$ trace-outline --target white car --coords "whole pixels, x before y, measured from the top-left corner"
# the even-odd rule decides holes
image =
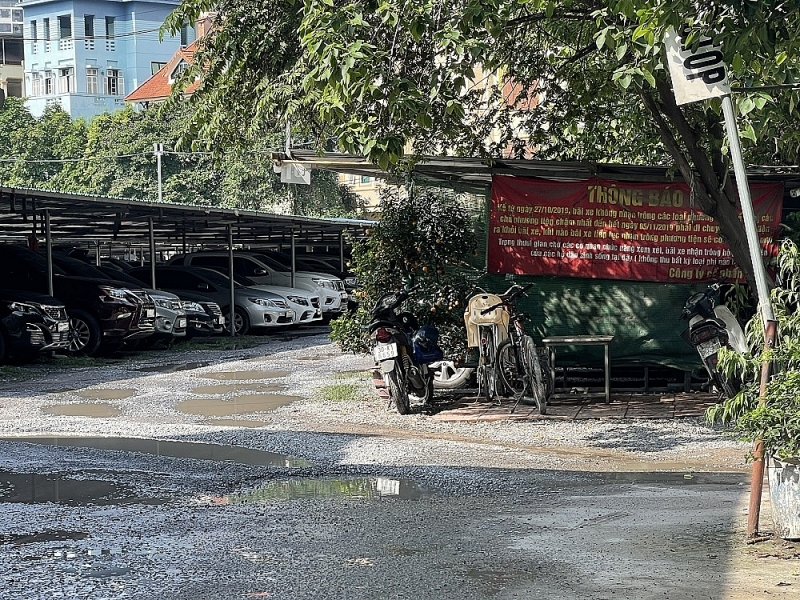
[[[294,287],[308,291],[319,297],[323,317],[328,320],[337,317],[346,309],[348,297],[343,281],[334,276],[316,272],[296,271],[294,275]],[[291,270],[268,256],[253,252],[236,250],[234,254],[234,273],[248,278],[258,285],[273,286],[292,286],[292,275]],[[229,255],[227,251],[201,251],[177,256],[168,261],[170,265],[187,265],[214,269],[227,274],[229,266]]]

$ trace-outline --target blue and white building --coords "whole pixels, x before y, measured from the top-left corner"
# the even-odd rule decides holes
[[[124,96],[157,72],[180,47],[188,45],[196,38],[192,25],[184,26],[178,36],[166,36],[159,42],[159,30],[169,13],[178,6],[180,0],[22,0],[18,5],[24,10],[25,52],[25,84],[28,108],[34,116],[40,116],[48,103],[56,102],[74,118],[83,117],[88,119],[104,112],[112,112],[125,107]]]

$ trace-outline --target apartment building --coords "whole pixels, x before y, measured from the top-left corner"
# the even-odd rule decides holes
[[[23,59],[24,55],[23,44],[23,10],[17,6],[17,0],[0,0],[0,87],[6,96],[23,97],[24,93],[23,76]]]
[[[74,118],[83,117],[88,119],[104,112],[111,112],[124,108],[124,96],[161,69],[178,49],[192,43],[195,38],[194,27],[186,25],[177,36],[164,36],[163,41],[159,40],[159,30],[168,14],[179,4],[178,0],[23,0],[17,5],[24,10],[26,103],[33,116],[40,116],[48,103],[56,102]]]

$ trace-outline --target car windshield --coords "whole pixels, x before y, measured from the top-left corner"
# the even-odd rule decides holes
[[[74,258],[53,256],[53,263],[57,265],[67,273],[71,275],[83,277],[102,279],[109,279],[108,275],[96,268],[80,260]]]
[[[261,262],[268,267],[275,271],[282,272],[290,272],[291,269],[282,264],[278,261],[268,256],[261,254],[254,254],[253,257],[257,260]]]
[[[206,268],[197,268],[192,270],[199,276],[216,286],[222,288],[228,288],[230,285],[230,278],[219,273],[219,272]],[[241,287],[240,283],[236,283],[234,287]]]

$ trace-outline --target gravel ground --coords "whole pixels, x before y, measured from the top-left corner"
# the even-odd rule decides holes
[[[7,499],[0,514],[0,598],[423,598],[608,597],[737,598],[738,569],[686,564],[685,556],[725,556],[728,565],[739,565],[747,553],[738,540],[746,495],[745,448],[694,420],[558,421],[467,423],[442,422],[426,414],[396,415],[376,394],[369,376],[371,358],[341,354],[320,329],[318,334],[268,337],[255,349],[152,352],[108,363],[104,368],[59,369],[39,364],[31,381],[0,384],[0,464],[0,501]],[[221,399],[233,406],[242,391],[264,384],[297,400],[268,412],[211,417],[177,410],[181,402]],[[278,455],[278,464],[251,464],[253,459],[211,460],[169,456],[167,440],[249,448]],[[161,440],[161,455],[63,445],[70,436]],[[665,574],[676,567],[704,582],[699,596],[696,582],[664,587]],[[86,403],[115,416],[95,417],[51,414]],[[235,383],[239,390],[200,394],[196,387]],[[536,539],[567,544],[560,556],[541,549]],[[768,580],[772,597],[790,597],[794,589]],[[62,438],[59,446],[10,439],[31,437]],[[579,534],[583,523],[592,522],[601,538]],[[761,575],[750,574],[747,585],[761,585]],[[345,399],[327,399],[343,389]]]

